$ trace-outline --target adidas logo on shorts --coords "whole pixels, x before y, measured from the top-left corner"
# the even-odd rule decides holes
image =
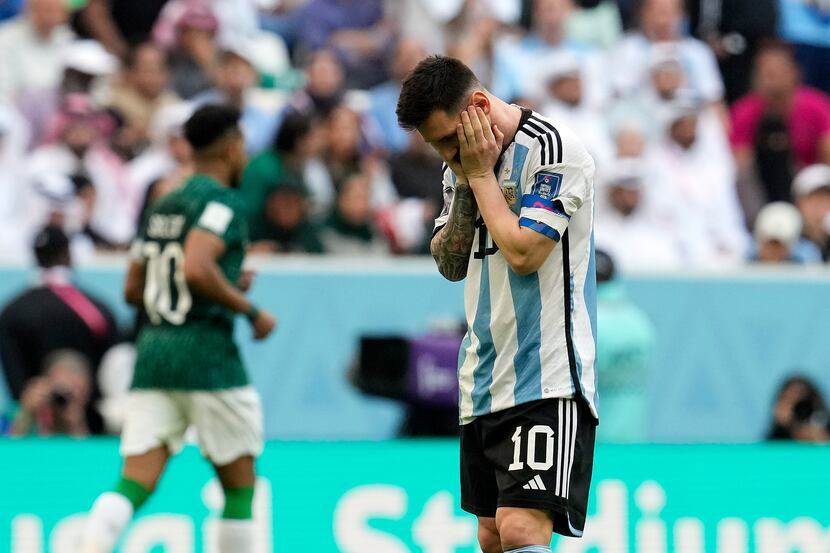
[[[546,488],[542,480],[538,474],[534,478],[527,482],[523,487],[523,489],[546,490]]]

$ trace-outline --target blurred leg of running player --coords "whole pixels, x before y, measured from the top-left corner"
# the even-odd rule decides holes
[[[102,494],[95,503],[90,513],[80,553],[108,553],[113,550],[124,529],[129,523],[135,513],[151,494],[163,471],[169,456],[166,448],[161,447],[139,456],[126,457],[121,479],[113,491]],[[218,539],[219,553],[249,553],[252,549],[252,512],[255,477],[253,456],[244,456],[224,466],[214,466],[225,496],[225,503],[220,522]]]
[[[254,460],[252,456],[246,456],[237,459],[229,464],[222,466],[214,466],[218,478],[222,486],[225,497],[225,504],[219,524],[219,534],[218,539],[219,553],[246,553],[252,551],[253,537],[253,531],[252,510],[255,479]]]
[[[108,553],[113,550],[124,529],[128,525],[135,513],[145,502],[155,488],[169,458],[169,453],[165,445],[153,449],[142,455],[129,456],[125,458],[121,478],[112,491],[102,494],[95,502],[88,517],[87,524],[82,541],[80,553]]]

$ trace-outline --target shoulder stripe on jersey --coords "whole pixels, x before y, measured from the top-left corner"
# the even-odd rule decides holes
[[[585,398],[578,375],[576,365],[574,346],[572,338],[572,286],[570,269],[569,250],[569,234],[567,228],[561,237],[563,268],[563,283],[565,314],[565,338],[569,365],[569,369],[575,394]]]
[[[549,142],[544,135],[540,135],[536,137],[539,142],[542,146],[540,157],[540,161],[546,164],[550,164],[549,160],[552,154],[552,151],[549,144],[545,142]]]
[[[554,164],[556,159],[555,154],[557,150],[555,149],[554,144],[554,137],[551,133],[547,128],[541,127],[539,132],[543,133],[549,144],[549,153],[547,163],[549,165]],[[541,125],[541,121],[536,120],[535,122],[536,126]],[[557,144],[558,149],[559,144]]]
[[[524,128],[520,130],[529,136],[529,137],[534,138],[540,143],[541,149],[540,160],[542,164],[547,164],[546,159],[547,157],[548,147],[543,134],[539,134],[538,132],[534,132]]]
[[[535,122],[541,125],[547,129],[552,132],[556,139],[557,145],[557,163],[562,163],[563,157],[563,149],[562,142],[560,134],[553,124],[548,122],[534,116],[531,116],[530,120]]]
[[[540,158],[540,162],[545,165],[553,164],[553,147],[552,140],[548,131],[534,122],[532,118],[528,120],[527,125],[537,133],[536,137],[540,144],[544,144],[543,140],[548,141],[548,146],[544,147]]]

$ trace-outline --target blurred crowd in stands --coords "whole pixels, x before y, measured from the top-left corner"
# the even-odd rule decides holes
[[[398,128],[395,110],[401,80],[418,61],[430,53],[450,53],[471,66],[491,92],[575,128],[597,161],[596,242],[616,260],[621,270],[727,267],[749,262],[823,263],[830,251],[830,4],[827,0],[533,0],[21,0],[0,2],[0,239],[0,261],[22,263],[31,260],[32,240],[45,225],[61,226],[68,235],[74,259],[82,263],[96,251],[126,250],[148,206],[191,173],[190,150],[180,128],[196,105],[225,101],[239,107],[251,161],[240,186],[248,211],[252,252],[365,255],[426,254],[433,220],[441,208],[440,159],[419,138]]]
[[[106,304],[73,284],[70,270],[100,252],[126,251],[149,206],[192,173],[190,146],[182,135],[182,125],[199,104],[225,102],[240,107],[250,161],[240,185],[248,217],[252,251],[267,254],[323,254],[367,257],[427,253],[434,218],[442,208],[441,160],[419,137],[398,128],[395,110],[402,79],[426,54],[447,53],[469,64],[492,93],[575,128],[597,161],[596,245],[609,255],[598,254],[601,370],[607,409],[623,413],[602,432],[611,441],[639,441],[630,429],[643,427],[643,382],[648,379],[655,338],[651,324],[626,298],[614,272],[731,267],[754,262],[821,264],[830,256],[830,0],[470,0],[0,0],[0,263],[38,264],[39,280],[0,309],[0,360],[15,410],[0,417],[0,434],[83,435],[118,429],[134,354]],[[785,382],[776,398],[769,438],[830,441],[829,410],[814,384],[802,377]]]

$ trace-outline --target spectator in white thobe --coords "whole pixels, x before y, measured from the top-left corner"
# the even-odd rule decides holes
[[[596,247],[610,253],[623,271],[674,269],[679,267],[682,261],[680,247],[673,234],[671,217],[665,218],[671,212],[656,203],[665,197],[655,193],[653,182],[647,184],[646,167],[640,159],[632,158],[615,160],[597,174],[595,233]]]
[[[67,1],[63,0],[28,0],[25,12],[11,20],[0,24],[0,52],[4,52],[0,59],[0,100],[15,102],[28,93],[55,88],[61,79],[63,63],[63,52],[66,46],[74,40],[74,34],[67,25],[68,19]]]
[[[651,151],[650,160],[653,184],[662,198],[659,204],[671,210],[666,217],[673,221],[672,228],[674,236],[681,245],[681,254],[686,264],[692,267],[709,267],[737,264],[743,260],[748,246],[748,234],[744,224],[744,217],[736,193],[736,173],[733,157],[716,141],[710,140],[703,134],[699,124],[703,104],[686,95],[681,95],[667,106],[664,116],[666,123],[664,134]]]

